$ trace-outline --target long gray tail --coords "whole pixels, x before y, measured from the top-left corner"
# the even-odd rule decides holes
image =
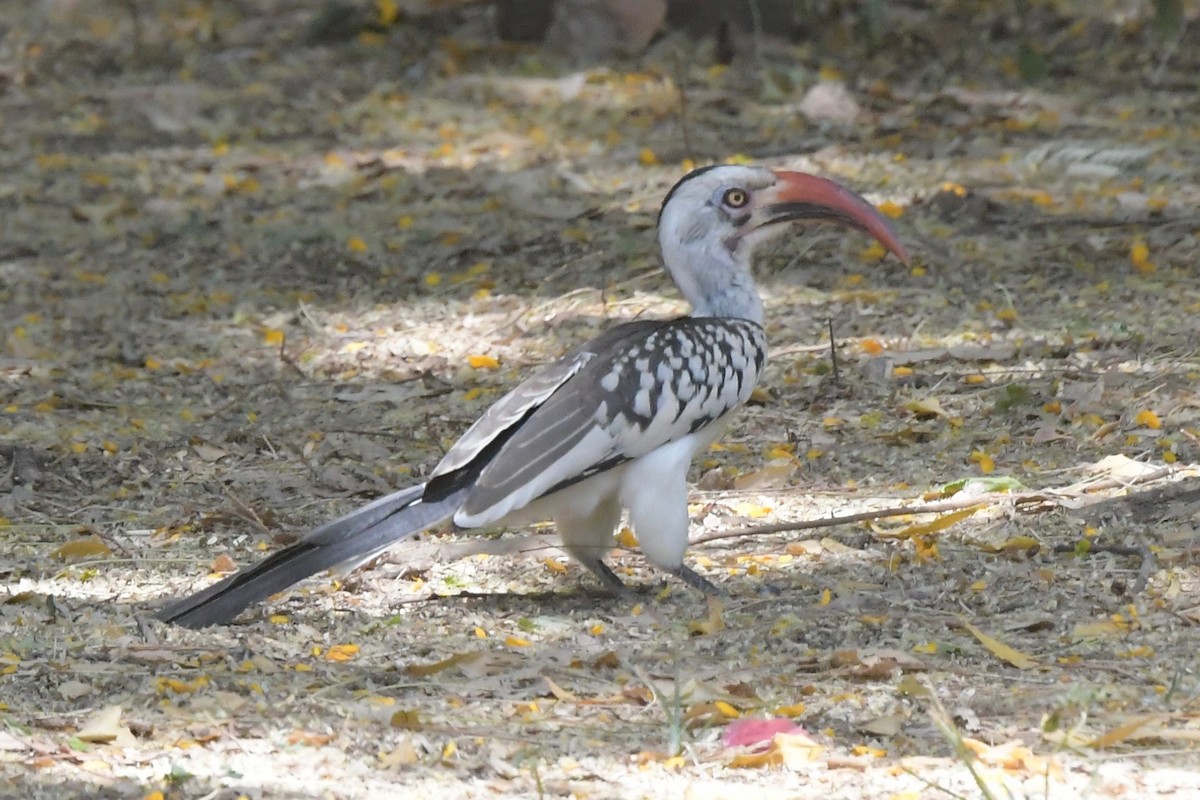
[[[190,628],[197,628],[228,622],[249,605],[262,600],[314,574],[336,567],[350,569],[368,560],[398,542],[449,518],[459,506],[465,488],[432,503],[422,500],[426,484],[419,484],[384,497],[317,528],[295,543],[207,588],[174,602],[154,615],[157,619]]]

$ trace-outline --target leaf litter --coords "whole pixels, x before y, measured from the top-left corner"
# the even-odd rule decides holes
[[[1196,226],[1195,46],[1162,51],[1147,18],[1106,16],[1112,4],[1032,4],[1023,31],[1055,36],[1051,82],[1021,86],[1029,47],[990,6],[997,41],[967,67],[964,50],[915,45],[932,28],[961,25],[914,4],[894,4],[899,36],[874,52],[832,17],[806,42],[714,70],[676,33],[638,60],[580,72],[539,51],[460,46],[393,22],[394,50],[369,37],[337,46],[297,47],[313,4],[168,4],[148,15],[133,50],[126,21],[65,4],[46,14],[10,8],[0,50],[3,321],[0,325],[0,562],[8,595],[0,609],[0,768],[28,796],[373,796],[404,788],[465,796],[763,791],[793,796],[919,796],[932,791],[1070,794],[1087,785],[1144,796],[1195,788],[1198,448]],[[760,264],[774,354],[762,391],[695,473],[693,561],[730,595],[712,607],[642,567],[633,537],[620,537],[613,568],[647,592],[634,606],[604,597],[539,527],[488,540],[429,537],[342,581],[311,580],[224,630],[173,632],[143,619],[155,603],[256,558],[329,516],[424,474],[469,422],[525,371],[618,321],[682,310],[657,268],[652,232],[658,199],[692,160],[752,160],[823,172],[869,192],[912,244],[914,267],[901,272],[855,238],[815,231]],[[836,81],[837,114],[799,115],[812,87]],[[765,748],[735,753],[736,731],[758,729]]]

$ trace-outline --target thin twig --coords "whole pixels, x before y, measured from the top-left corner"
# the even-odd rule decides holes
[[[1015,493],[992,493],[917,505],[895,506],[838,516],[771,524],[736,530],[709,533],[692,540],[693,544],[724,539],[748,537],[778,533],[823,528],[897,516],[937,513],[960,510],[978,505],[998,505],[1000,501],[1016,506],[1028,506],[1039,503],[1047,504],[1046,510],[1058,507],[1054,495],[1075,497],[1110,489],[1123,488],[1155,481],[1178,472],[1180,468],[1167,466],[1127,479],[1105,478],[1078,488],[1070,495],[1052,489]]]
[[[307,379],[309,376],[286,351],[286,333],[281,338],[279,345],[279,351],[278,355],[279,359],[286,367],[290,367],[300,378]]]
[[[910,767],[902,767],[902,772],[914,778],[924,784],[926,788],[941,792],[948,795],[955,800],[967,800],[966,797],[923,776]]]
[[[973,497],[914,506],[889,507],[839,516],[771,524],[730,531],[718,531],[704,535],[692,540],[692,544],[696,544],[730,538],[750,537],[785,532],[823,528],[897,516],[958,510],[986,503],[986,496]],[[1017,495],[1003,495],[1008,498],[1015,498]]]
[[[262,520],[258,514],[246,503],[242,500],[227,486],[222,486],[224,493],[228,499],[232,502],[239,512],[238,516],[250,523],[261,533],[270,534],[271,530]]]
[[[1131,594],[1138,595],[1144,590],[1157,564],[1153,550],[1145,545],[1134,546],[1100,543],[1090,543],[1086,549],[1082,549],[1074,545],[1062,544],[1054,546],[1053,553],[1076,553],[1080,555],[1107,554],[1126,557],[1135,557],[1140,559],[1140,566],[1138,572],[1138,578],[1130,589]]]
[[[831,370],[833,385],[840,388],[840,372],[838,359],[836,342],[834,338],[834,330],[832,317],[828,317],[827,321],[829,340],[829,346],[831,362]]]

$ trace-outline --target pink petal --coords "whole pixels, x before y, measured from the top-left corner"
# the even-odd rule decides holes
[[[769,743],[776,733],[791,733],[801,730],[791,719],[781,717],[769,719],[748,719],[738,720],[729,724],[724,730],[721,742],[727,747],[750,746]]]

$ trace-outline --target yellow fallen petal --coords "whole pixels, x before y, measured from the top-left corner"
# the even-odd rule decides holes
[[[331,661],[340,662],[348,661],[356,655],[359,651],[359,646],[354,644],[341,644],[330,647],[326,654],[326,658]]]
[[[892,201],[885,201],[877,206],[877,210],[886,216],[892,218],[898,218],[904,213],[904,207]]]
[[[1160,419],[1156,413],[1152,410],[1147,409],[1139,412],[1135,417],[1135,421],[1138,425],[1156,430],[1161,428],[1162,424]]]
[[[638,541],[632,530],[628,527],[623,527],[616,536],[616,540],[622,547],[629,548],[634,548],[638,546]]]
[[[467,360],[470,366],[477,369],[494,369],[499,366],[499,362],[496,357],[489,355],[474,354],[476,355],[468,355]]]

